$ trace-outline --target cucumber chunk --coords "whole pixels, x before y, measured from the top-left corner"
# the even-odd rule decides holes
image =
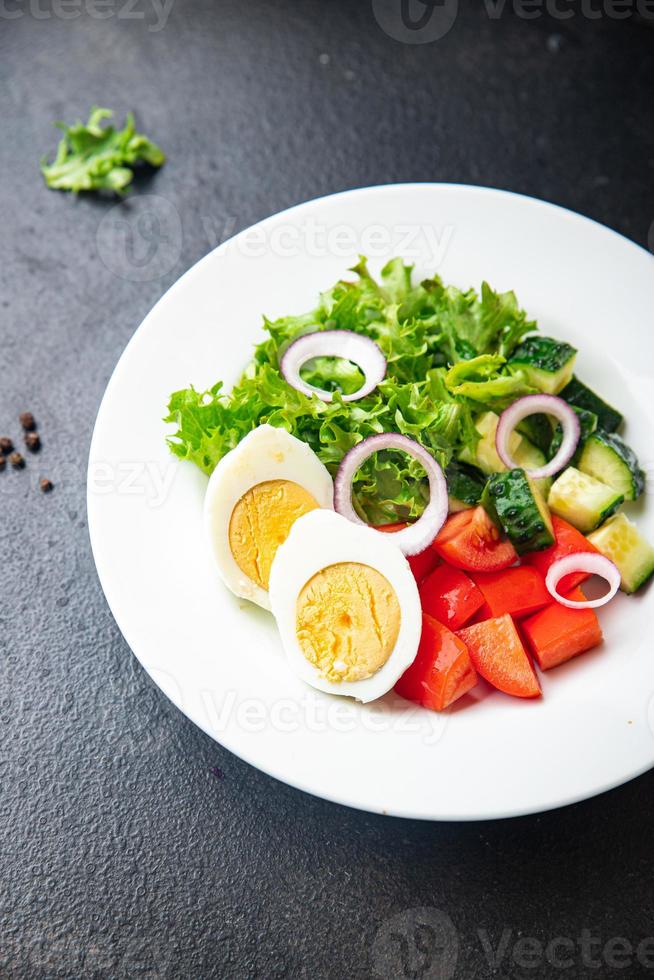
[[[588,533],[598,527],[617,510],[624,498],[622,494],[591,476],[573,467],[568,467],[557,479],[552,486],[548,500],[550,510],[570,523],[583,533]]]
[[[485,482],[484,475],[478,468],[453,461],[448,466],[445,472],[448,490],[449,502],[449,511],[453,513],[477,505],[481,498]]]
[[[482,498],[482,504],[493,520],[501,526],[519,554],[529,551],[541,550],[554,544],[555,540],[550,513],[542,495],[523,469],[516,468],[490,477],[486,485]]]
[[[496,450],[496,434],[499,417],[496,413],[489,411],[479,416],[475,421],[475,427],[481,436],[473,455],[466,447],[459,455],[460,461],[475,466],[488,476],[498,472],[506,472],[507,468],[502,462]],[[530,470],[542,467],[547,462],[545,454],[515,430],[509,438],[509,451],[517,467]],[[545,478],[535,482],[543,497],[547,496],[551,483],[550,479]]]
[[[518,432],[522,434],[534,445],[544,453],[549,451],[553,436],[553,427],[551,418],[545,414],[539,413],[529,416],[522,420],[516,427]]]
[[[588,437],[598,428],[598,418],[596,414],[587,410],[579,408],[575,406],[572,406],[579,419],[580,427],[580,436],[578,446],[571,461],[576,467],[584,445]],[[549,458],[553,458],[556,454],[561,446],[563,435],[563,430],[561,425],[557,423],[549,449]]]
[[[514,352],[509,362],[511,366],[519,368],[525,373],[530,384],[542,391],[551,394],[556,394],[567,385],[572,377],[577,351],[569,344],[547,337],[533,336],[523,341]]]
[[[588,540],[606,557],[615,563],[621,573],[621,588],[628,593],[633,593],[643,585],[654,573],[654,548],[640,534],[637,528],[624,514],[620,513],[610,519],[599,529],[589,535]]]
[[[577,377],[575,375],[560,392],[560,396],[570,404],[594,413],[598,418],[598,427],[607,432],[614,432],[619,429],[623,421],[623,417],[621,413],[605,402],[589,388],[582,383]]]
[[[475,427],[481,436],[473,454],[466,448],[458,455],[461,461],[477,467],[486,475],[505,470],[506,468],[498,456],[495,445],[496,433],[499,417],[496,413],[489,411],[484,413],[475,419]],[[513,456],[522,441],[522,437],[515,431],[511,436],[509,442],[509,451]]]
[[[528,439],[523,438],[513,455],[513,459],[518,467],[529,471],[538,469],[545,465],[547,461],[545,454],[536,446],[531,443]],[[552,479],[548,477],[544,477],[534,481],[535,485],[545,500],[547,499],[552,483]]]
[[[623,494],[624,498],[629,501],[637,499],[645,488],[645,475],[633,450],[615,433],[608,433],[602,430],[597,430],[587,439],[579,459],[578,468],[583,472],[593,476]]]

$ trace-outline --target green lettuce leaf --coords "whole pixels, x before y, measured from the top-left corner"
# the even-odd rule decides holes
[[[199,466],[206,474],[255,427],[266,422],[286,430],[309,445],[334,475],[344,455],[365,437],[384,432],[400,432],[418,441],[445,467],[465,449],[473,454],[479,436],[474,423],[476,413],[530,391],[520,373],[507,370],[506,358],[525,333],[535,329],[519,309],[512,293],[496,294],[484,283],[481,295],[444,285],[438,276],[413,285],[411,267],[394,258],[382,270],[379,281],[372,277],[362,257],[353,270],[357,278],[341,281],[321,295],[317,307],[305,314],[264,321],[264,336],[239,382],[226,394],[220,382],[204,393],[191,387],[171,395],[166,421],[178,427],[168,441],[172,453]],[[387,361],[387,376],[374,392],[351,403],[341,397],[360,388],[363,379],[358,367],[345,359],[320,357],[306,364],[301,374],[308,383],[335,393],[330,403],[302,394],[286,383],[279,370],[279,359],[290,342],[306,332],[346,328],[368,336],[380,346]],[[386,450],[366,461],[354,480],[354,505],[366,520],[380,524],[421,515],[429,495],[423,467],[404,454]]]
[[[70,127],[61,122],[54,124],[65,133],[59,144],[55,160],[50,164],[45,157],[40,164],[48,188],[76,192],[83,191],[108,190],[121,194],[132,181],[134,164],[143,162],[155,167],[161,166],[165,161],[165,156],[159,147],[142,134],[135,132],[134,116],[128,112],[123,130],[117,130],[112,125],[102,126],[103,120],[111,118],[114,112],[106,108],[92,107],[86,126],[80,120]]]

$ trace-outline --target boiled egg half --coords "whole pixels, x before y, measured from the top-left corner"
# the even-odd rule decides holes
[[[278,549],[271,570],[269,586],[270,600],[290,666],[303,680],[317,689],[334,694],[350,696],[364,702],[376,699],[389,691],[415,658],[421,634],[421,609],[417,585],[406,559],[389,538],[368,527],[354,524],[333,511],[315,509],[294,522],[287,539]]]
[[[333,483],[329,472],[309,446],[281,429],[265,424],[256,428],[219,462],[210,478],[206,493],[204,513],[206,529],[221,579],[233,593],[270,609],[268,588],[271,567],[279,546],[283,544],[296,520],[317,508],[333,508]]]

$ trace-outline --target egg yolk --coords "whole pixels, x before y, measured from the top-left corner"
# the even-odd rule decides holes
[[[401,611],[396,593],[385,577],[370,566],[352,562],[344,562],[325,567],[305,584],[298,597],[296,607],[296,632],[303,654],[320,672],[323,677],[333,682],[362,680],[371,676],[385,664],[395,647],[400,629]]]
[[[253,486],[241,497],[232,511],[229,527],[229,544],[234,558],[240,569],[262,589],[268,590],[270,571],[277,549],[286,539],[294,522],[309,511],[318,508],[318,503],[307,490],[295,482],[283,480],[271,480]]]

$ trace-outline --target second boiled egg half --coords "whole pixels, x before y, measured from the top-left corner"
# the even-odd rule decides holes
[[[284,544],[279,546],[270,574],[270,600],[290,666],[305,682],[322,691],[353,697],[363,702],[374,700],[389,691],[415,658],[420,640],[422,617],[417,585],[406,559],[389,537],[363,525],[356,525],[332,511],[315,509],[295,521]]]

